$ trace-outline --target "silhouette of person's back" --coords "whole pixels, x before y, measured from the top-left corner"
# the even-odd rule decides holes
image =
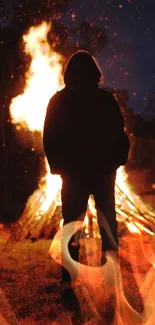
[[[44,148],[52,173],[60,174],[63,180],[62,193],[62,212],[64,220],[64,224],[77,220],[80,215],[86,210],[89,193],[94,195],[97,208],[102,211],[109,223],[112,235],[117,245],[113,246],[103,227],[99,224],[103,250],[116,249],[118,242],[114,192],[116,170],[120,165],[124,165],[127,161],[129,149],[129,143],[128,138],[124,130],[124,121],[118,104],[111,92],[99,88],[98,84],[100,80],[101,73],[93,57],[87,51],[79,51],[72,56],[67,65],[64,76],[65,88],[53,96],[49,102],[44,127],[44,132],[43,136]],[[73,237],[69,246],[71,255],[74,259],[78,260],[78,252],[79,246],[72,245]],[[62,277],[64,281],[71,280],[66,270],[62,270]]]

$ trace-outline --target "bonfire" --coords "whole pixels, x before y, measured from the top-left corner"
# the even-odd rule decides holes
[[[29,69],[26,73],[26,85],[23,93],[12,99],[10,107],[10,113],[12,122],[18,131],[25,129],[32,133],[37,131],[40,135],[40,139],[42,139],[43,127],[46,112],[46,108],[49,100],[54,93],[64,87],[63,82],[62,74],[64,58],[59,54],[52,50],[47,41],[47,35],[51,25],[44,22],[39,26],[35,27],[31,27],[27,34],[23,36],[23,40],[25,47],[25,52],[31,56],[32,60]],[[24,210],[21,216],[14,226],[16,229],[15,233],[17,239],[29,238],[28,237],[37,239],[42,236],[47,238],[51,236],[54,230],[62,226],[61,201],[61,189],[62,181],[59,175],[51,175],[48,164],[45,157],[46,174],[41,178],[37,188],[28,199]],[[143,231],[153,236],[155,225],[155,214],[141,201],[140,197],[132,193],[127,182],[127,175],[122,167],[118,169],[115,189],[116,203],[117,220],[125,224],[130,232],[141,234]],[[94,199],[91,194],[88,201],[88,208],[83,225],[84,232],[88,236],[99,237]]]

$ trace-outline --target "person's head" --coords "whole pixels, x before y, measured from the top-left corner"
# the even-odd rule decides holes
[[[99,83],[101,77],[101,73],[99,68],[95,60],[87,51],[81,50],[76,52],[71,56],[71,57],[68,62],[66,68],[64,75],[64,81],[66,85],[76,85],[86,83],[91,83],[95,84]]]

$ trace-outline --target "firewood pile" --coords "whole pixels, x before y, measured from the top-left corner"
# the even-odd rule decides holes
[[[57,230],[59,229],[60,223],[62,219],[61,204],[60,189],[57,193],[55,197],[48,207],[46,211],[42,210],[43,205],[46,200],[46,190],[45,186],[37,189],[35,191],[29,198],[26,204],[26,206],[21,216],[17,222],[12,226],[12,237],[17,240],[21,240],[25,238],[30,238],[36,240],[41,237],[48,238],[52,238]],[[146,205],[142,201],[140,197],[131,192],[127,186],[125,191],[123,186],[121,187],[117,179],[115,188],[116,206],[117,220],[128,227],[129,231],[141,234],[142,233],[146,233],[149,235],[154,235],[155,229],[155,215],[153,211]],[[90,237],[94,236],[93,235],[92,228],[92,220],[95,220],[94,210],[89,209],[89,213]],[[96,221],[97,224],[97,218]]]
[[[60,221],[62,217],[61,214],[61,206],[59,202],[60,192],[58,192],[55,198],[49,206],[47,211],[42,211],[41,207],[42,203],[46,198],[46,192],[40,188],[35,190],[35,192],[29,197],[24,210],[20,218],[16,223],[12,225],[12,237],[17,240],[21,240],[25,238],[39,239],[41,237],[48,238],[53,236],[59,227]]]

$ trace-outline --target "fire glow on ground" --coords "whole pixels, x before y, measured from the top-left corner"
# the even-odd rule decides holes
[[[71,224],[67,226],[65,240],[64,252],[66,260],[66,268],[68,268],[73,278],[73,286],[79,300],[83,317],[83,323],[80,325],[87,324],[102,325],[106,324],[121,325],[153,325],[154,315],[155,294],[154,281],[155,277],[154,270],[155,261],[154,252],[154,223],[155,217],[153,212],[142,202],[140,198],[131,192],[126,180],[127,176],[121,167],[117,172],[116,191],[116,206],[117,218],[119,222],[125,224],[129,231],[128,236],[124,236],[120,249],[118,258],[107,251],[107,263],[103,266],[99,266],[98,232],[96,220],[96,212],[93,199],[91,196],[88,205],[93,217],[93,238],[88,237],[85,241],[87,265],[81,263],[77,264],[68,254],[67,246],[67,242],[76,228],[84,227],[86,234],[89,235],[88,214],[86,216],[84,223]],[[42,137],[43,124],[47,105],[50,98],[55,92],[63,87],[62,78],[62,71],[63,57],[51,50],[46,39],[47,33],[50,27],[45,21],[40,26],[30,28],[29,32],[23,36],[26,52],[31,55],[32,59],[30,67],[26,74],[27,81],[23,94],[13,98],[10,106],[10,110],[12,121],[20,134],[25,127],[31,133],[38,131]],[[29,236],[37,238],[40,230],[45,224],[49,224],[54,216],[56,207],[61,205],[60,194],[61,184],[61,180],[59,176],[51,175],[47,165],[47,172],[40,181],[38,188],[28,199],[25,210],[18,222],[20,228],[19,237],[24,238]],[[62,233],[62,224],[52,243],[49,252],[52,258],[61,264],[60,244]],[[72,315],[68,314],[65,323],[63,314],[51,324],[72,324]],[[2,324],[9,324],[4,311],[5,308],[0,309],[0,315]],[[24,234],[25,224],[31,224],[27,231]],[[74,275],[78,270],[78,280],[74,282]],[[44,83],[45,79],[50,88],[44,88]],[[14,316],[14,324],[20,324]],[[93,252],[90,252],[90,243]],[[83,256],[81,246],[81,259]],[[1,295],[3,301],[3,292]]]

